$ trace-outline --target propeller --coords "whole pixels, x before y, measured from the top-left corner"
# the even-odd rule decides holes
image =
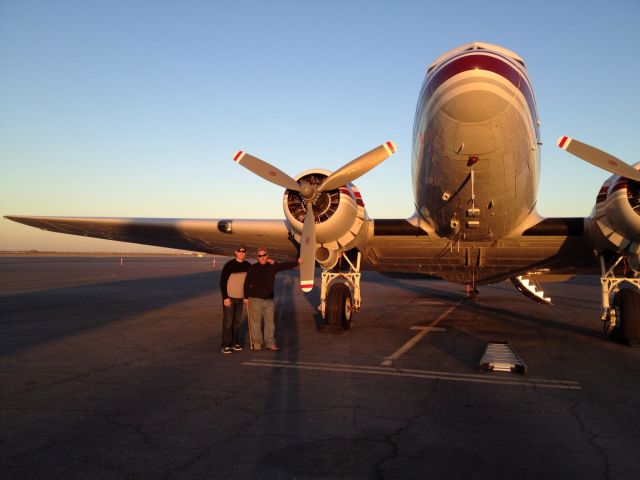
[[[237,151],[233,156],[234,161],[264,179],[284,188],[298,192],[301,196],[305,203],[306,209],[301,239],[300,255],[303,261],[300,266],[300,287],[305,293],[312,290],[314,283],[315,264],[316,222],[313,206],[320,192],[333,190],[358,178],[366,173],[396,152],[396,144],[389,140],[383,144],[358,157],[332,173],[317,187],[305,181],[297,181],[271,164],[243,151]]]
[[[353,181],[366,173],[395,153],[396,147],[394,142],[388,141],[364,154],[335,171],[325,179],[318,189],[319,192],[334,189]]]
[[[289,189],[297,191],[299,190],[299,184],[291,177],[277,168],[258,158],[243,151],[237,151],[233,158],[236,163],[240,164],[257,175],[269,181],[286,189]]]
[[[611,173],[617,175],[637,181],[640,181],[640,172],[623,161],[611,155],[596,148],[567,136],[558,138],[557,143],[558,146],[579,158]]]
[[[304,219],[303,228],[301,239],[301,246],[300,255],[304,262],[300,266],[300,287],[304,292],[308,292],[312,290],[314,285],[315,263],[315,245],[316,241],[315,220],[315,215],[313,211],[313,206],[312,202],[306,202],[306,208],[307,212]]]

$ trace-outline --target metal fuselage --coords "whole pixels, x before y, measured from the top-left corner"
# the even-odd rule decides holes
[[[430,67],[421,89],[416,112],[413,136],[412,169],[415,204],[418,214],[434,228],[438,235],[456,240],[481,241],[506,237],[518,227],[535,208],[539,174],[539,129],[534,97],[524,64],[516,54],[497,46],[474,43],[449,52],[435,61]]]

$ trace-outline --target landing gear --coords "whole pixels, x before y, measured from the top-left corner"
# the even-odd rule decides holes
[[[330,328],[337,329],[348,330],[352,324],[352,313],[360,311],[360,263],[361,255],[358,251],[355,267],[345,254],[342,258],[346,260],[349,266],[349,272],[332,272],[324,270],[322,273],[321,296],[321,302],[319,309],[326,320]]]
[[[640,278],[615,277],[614,270],[624,257],[620,257],[607,269],[604,257],[600,256],[601,267],[602,309],[601,318],[603,322],[603,331],[616,341],[632,345],[640,342]],[[623,282],[629,283],[628,288],[620,287]]]
[[[332,326],[341,326],[344,330],[348,330],[351,326],[352,322],[352,302],[350,289],[345,283],[335,283],[329,287],[326,305],[326,311],[327,323]]]
[[[613,310],[615,311],[616,323],[615,327],[611,330],[611,338],[622,343],[635,344],[640,342],[640,292],[630,289],[622,289],[615,294],[613,302]]]

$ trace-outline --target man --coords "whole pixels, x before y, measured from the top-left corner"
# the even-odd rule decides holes
[[[297,262],[274,263],[269,261],[267,250],[263,248],[258,248],[258,262],[252,265],[247,273],[244,285],[245,302],[248,303],[250,329],[253,350],[261,350],[263,343],[267,349],[274,351],[280,350],[275,340],[274,307],[274,289],[275,277],[278,272],[294,268],[303,261],[300,257]],[[264,334],[261,325],[264,320]]]
[[[241,244],[235,252],[235,258],[227,262],[223,268],[220,279],[220,285],[223,301],[222,346],[222,354],[230,354],[234,351],[242,351],[242,347],[240,343],[239,332],[243,318],[244,281],[251,264],[245,260],[246,254],[246,247]]]

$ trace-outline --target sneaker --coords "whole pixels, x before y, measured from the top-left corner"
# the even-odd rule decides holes
[[[235,344],[232,346],[232,350],[235,351],[242,351],[243,349],[243,347],[239,344]]]
[[[232,353],[232,349],[229,347],[222,347],[221,351],[222,351],[223,354],[230,354]]]
[[[274,351],[278,351],[282,350],[275,344],[272,345],[267,347],[268,350]]]

